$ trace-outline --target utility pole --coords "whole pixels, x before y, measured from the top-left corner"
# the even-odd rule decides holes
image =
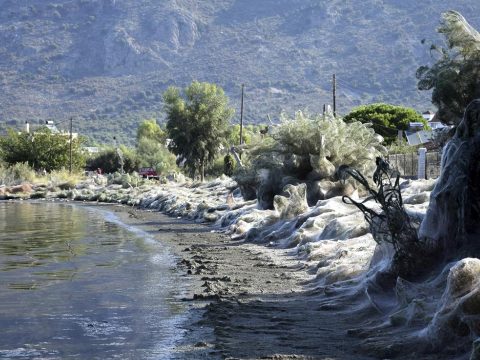
[[[241,104],[240,121],[240,145],[244,144],[243,143],[243,116],[244,98],[244,84],[242,84],[241,100]]]
[[[333,107],[333,114],[335,118],[336,116],[336,74],[333,74]]]
[[[70,158],[69,165],[69,172],[71,175],[72,171],[72,149],[73,131],[73,117],[71,117],[70,120],[70,135],[69,152],[69,160]]]

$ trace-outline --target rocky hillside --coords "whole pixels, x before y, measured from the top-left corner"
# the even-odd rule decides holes
[[[459,10],[476,28],[480,27],[480,3],[469,0],[422,1],[372,0],[357,1],[328,0],[86,0],[0,0],[0,126],[19,126],[27,119],[36,125],[49,117],[61,121],[75,115],[75,128],[98,142],[113,142],[113,135],[127,144],[140,119],[153,116],[161,119],[161,95],[168,85],[185,86],[194,79],[218,83],[226,90],[234,106],[238,108],[241,83],[246,83],[246,122],[267,123],[269,115],[274,122],[282,108],[288,112],[306,108],[315,113],[331,101],[332,74],[336,73],[338,81],[337,103],[340,113],[346,113],[353,105],[381,101],[412,106],[421,111],[429,108],[429,94],[416,91],[415,69],[432,61],[426,45],[422,45],[420,40],[441,41],[435,31],[442,12],[449,9]]]

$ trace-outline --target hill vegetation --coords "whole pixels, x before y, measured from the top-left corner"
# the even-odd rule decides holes
[[[282,109],[292,114],[295,110],[308,108],[310,112],[320,111],[323,105],[331,102],[331,75],[336,72],[338,81],[337,103],[340,114],[346,114],[352,107],[373,102],[385,102],[425,110],[431,107],[429,93],[416,90],[415,70],[420,66],[432,64],[427,45],[420,44],[422,39],[442,43],[435,31],[442,12],[451,9],[459,10],[475,28],[479,28],[480,18],[467,15],[480,13],[480,3],[464,0],[439,2],[428,0],[421,2],[410,0],[365,1],[271,0],[213,0],[202,2],[191,0],[169,0],[160,2],[152,0],[33,0],[26,2],[0,0],[0,124],[3,129],[9,126],[20,127],[27,119],[33,124],[41,124],[46,119],[63,120],[75,115],[74,130],[91,137],[91,143],[114,143],[113,135],[122,143],[132,144],[138,124],[144,119],[153,118],[164,121],[162,94],[169,86],[185,87],[194,80],[206,81],[220,85],[230,98],[232,107],[239,109],[240,83],[246,83],[245,123],[269,123],[268,116],[276,123]]]

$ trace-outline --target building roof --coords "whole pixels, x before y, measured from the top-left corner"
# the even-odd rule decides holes
[[[411,132],[406,131],[405,133],[407,138],[407,140],[408,144],[412,146],[420,145],[426,143],[430,142],[432,141],[433,133],[431,130],[421,130],[423,131]]]

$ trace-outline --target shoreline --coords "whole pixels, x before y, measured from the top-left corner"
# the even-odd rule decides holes
[[[295,212],[306,200],[294,192],[273,210],[260,210],[255,201],[243,201],[233,189],[232,179],[222,178],[208,183],[183,185],[175,183],[129,188],[116,184],[103,186],[86,183],[74,190],[48,193],[44,201],[70,202],[77,205],[98,206],[112,210],[125,223],[139,228],[168,246],[177,260],[177,271],[193,286],[182,301],[190,320],[181,331],[185,331],[185,338],[177,345],[175,359],[360,359],[451,359],[451,355],[467,358],[472,342],[466,336],[452,333],[442,309],[449,304],[441,300],[452,291],[446,280],[461,270],[475,279],[478,259],[460,259],[453,268],[451,263],[446,264],[442,272],[421,283],[409,282],[399,278],[393,290],[375,287],[375,278],[389,262],[388,249],[378,245],[371,236],[362,213],[338,197],[318,201],[314,207],[305,206],[302,213]],[[435,181],[419,180],[404,180],[401,185],[406,210],[411,216],[424,217]],[[468,291],[464,298],[474,295],[476,282],[467,285]],[[451,302],[455,306],[452,317],[457,312],[458,302],[453,296]],[[442,335],[446,341],[436,340]]]
[[[190,323],[186,325],[186,333],[174,351],[174,359],[309,359],[374,359],[357,353],[354,345],[359,340],[347,336],[347,323],[339,323],[337,316],[319,305],[318,294],[305,288],[314,276],[308,274],[303,263],[288,254],[290,250],[269,249],[264,246],[233,240],[227,235],[216,231],[207,224],[199,224],[189,220],[175,218],[161,213],[123,206],[107,205],[100,205],[113,212],[126,224],[142,229],[167,245],[178,260],[178,268],[193,286],[183,300]]]

